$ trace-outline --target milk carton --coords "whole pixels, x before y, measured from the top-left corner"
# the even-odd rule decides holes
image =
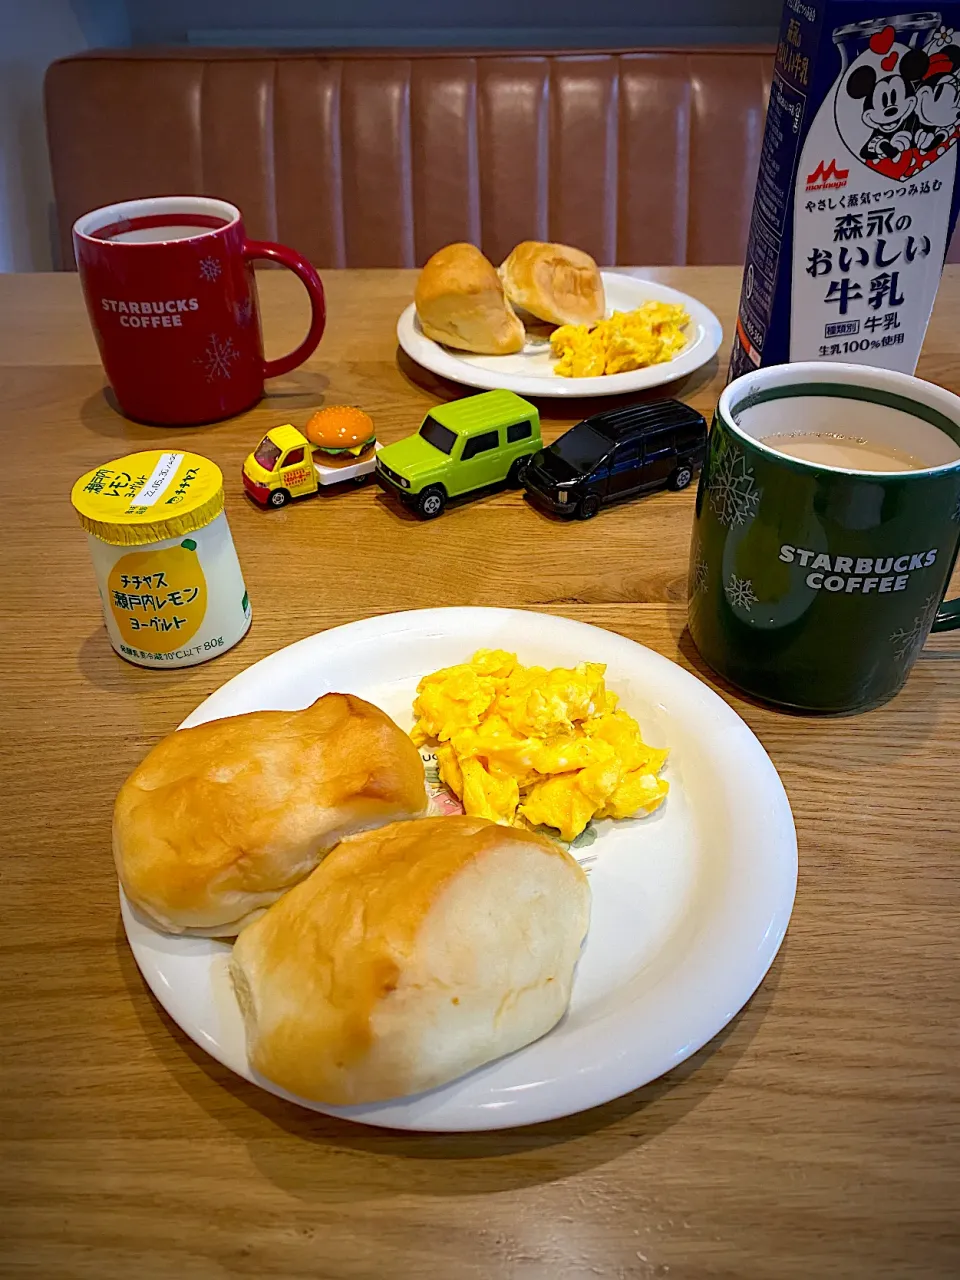
[[[857,362],[912,373],[916,365],[960,203],[957,179],[960,95],[960,3],[944,4],[935,11],[896,13],[875,0],[786,0],[777,49],[730,368],[731,379],[761,365],[804,360]]]

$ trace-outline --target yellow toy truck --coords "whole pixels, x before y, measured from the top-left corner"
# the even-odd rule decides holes
[[[332,406],[314,413],[303,432],[290,424],[285,424],[268,431],[257,447],[245,460],[242,470],[244,488],[261,506],[277,508],[284,506],[290,499],[316,494],[321,487],[347,482],[364,483],[374,470],[378,446],[373,430],[372,419],[361,410],[345,406]]]

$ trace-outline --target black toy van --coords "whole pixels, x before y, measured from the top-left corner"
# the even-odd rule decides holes
[[[556,514],[591,518],[605,504],[642,495],[663,487],[679,490],[688,486],[705,457],[707,426],[702,415],[684,403],[674,400],[664,400],[609,410],[583,420],[549,446],[535,453],[521,475],[522,482],[534,503]]]

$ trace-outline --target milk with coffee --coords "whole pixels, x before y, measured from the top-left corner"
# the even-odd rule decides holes
[[[810,432],[762,437],[762,443],[782,454],[818,465],[853,471],[882,472],[905,472],[924,469],[927,464],[920,458],[901,448],[860,437],[820,432]]]

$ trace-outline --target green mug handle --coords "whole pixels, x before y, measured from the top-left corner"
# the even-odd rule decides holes
[[[960,598],[953,600],[942,600],[931,626],[931,633],[948,631],[960,628]],[[954,568],[960,559],[960,544],[958,546],[950,572],[951,576]],[[960,498],[958,498],[956,520],[960,515]]]
[[[931,633],[952,630],[960,627],[960,599],[946,601],[942,603],[931,627]]]

